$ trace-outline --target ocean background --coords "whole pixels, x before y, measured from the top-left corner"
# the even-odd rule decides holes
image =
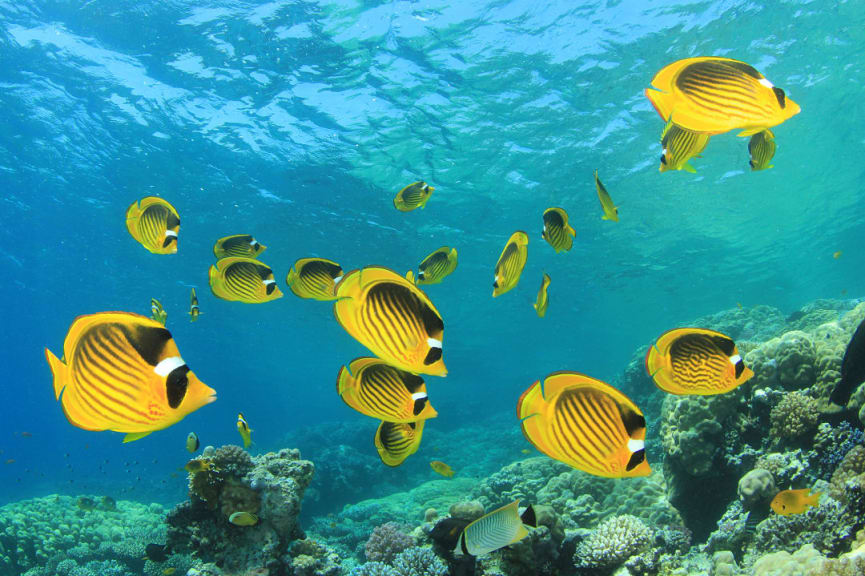
[[[576,370],[609,381],[619,376],[636,350],[669,329],[718,310],[767,304],[789,313],[812,299],[862,297],[865,186],[862,87],[865,83],[865,1],[843,2],[558,2],[506,1],[339,2],[139,1],[32,1],[0,2],[0,348],[3,415],[0,422],[0,504],[46,494],[103,494],[171,505],[186,498],[184,437],[195,430],[204,446],[238,442],[236,413],[243,412],[254,431],[253,454],[293,445],[315,463],[344,443],[373,455],[375,422],[347,408],[334,391],[338,369],[366,351],[337,325],[330,304],[297,299],[283,281],[294,260],[315,255],[335,260],[347,270],[376,263],[404,273],[442,244],[459,249],[459,267],[449,279],[426,290],[444,318],[447,379],[427,378],[430,397],[441,416],[428,423],[420,451],[398,469],[380,468],[381,483],[362,487],[368,497],[434,477],[428,460],[443,459],[459,472],[479,465],[471,445],[478,429],[510,439],[496,466],[518,458],[525,443],[514,415],[515,400],[532,382],[555,370]],[[55,398],[43,349],[60,353],[67,329],[77,315],[119,309],[148,315],[151,296],[163,302],[172,333],[186,362],[219,398],[167,430],[124,446],[120,434],[88,432],[69,426]],[[746,141],[731,133],[713,138],[693,174],[657,172],[663,123],[642,93],[657,70],[673,60],[698,55],[728,56],[750,62],[803,107],[801,113],[775,130],[778,147],[771,171],[750,173]],[[217,237],[249,232],[269,248],[260,258],[274,269],[284,298],[261,306],[219,301],[208,290],[207,275]],[[129,204],[146,195],[164,196],[181,214],[178,255],[151,255],[127,234],[123,216]],[[509,235],[520,228],[530,235],[528,263],[516,290],[491,299],[493,267]],[[572,252],[557,255],[541,238],[541,212],[552,205],[565,208],[577,233]],[[403,214],[393,208],[392,197],[405,185],[421,178],[437,188],[425,209]],[[620,223],[603,222],[591,175],[596,168],[619,208]],[[532,307],[543,270],[552,277],[548,315],[539,320]],[[190,286],[197,289],[203,315],[194,325],[187,318]]]

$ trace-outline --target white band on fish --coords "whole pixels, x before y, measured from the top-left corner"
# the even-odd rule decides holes
[[[442,342],[439,340],[432,338],[428,338],[427,341],[428,345],[432,348],[436,348],[441,349],[442,347]]]
[[[275,284],[275,280],[271,279],[267,279],[269,280],[263,280],[263,284],[266,285]]]
[[[628,444],[627,443],[628,448],[631,453],[635,453],[639,451],[644,449],[644,445],[645,445],[643,440],[629,439]]]
[[[729,358],[730,363],[734,365],[738,364],[742,359],[740,355],[737,354],[730,357]]]
[[[176,369],[185,365],[185,363],[181,357],[177,356],[178,357],[172,357],[166,358],[159,362],[154,368],[154,372],[160,376],[165,377]]]
[[[177,232],[170,230],[166,230],[165,233],[165,237],[177,237]]]
[[[423,392],[417,392],[419,393],[414,393],[411,395],[412,399],[416,401],[417,400],[427,398],[427,394]]]
[[[334,284],[340,282],[343,277],[342,275],[333,279]]]
[[[761,78],[758,82],[762,85],[770,89],[774,88],[774,86],[769,80],[765,78]]]
[[[250,246],[255,247],[257,243],[257,241],[253,238],[249,243]]]

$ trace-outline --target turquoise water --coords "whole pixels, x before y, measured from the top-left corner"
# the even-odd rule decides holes
[[[271,2],[89,2],[0,2],[0,290],[5,328],[0,333],[4,413],[0,438],[0,478],[0,503],[51,493],[107,493],[172,504],[185,497],[185,479],[171,476],[185,461],[184,438],[193,429],[205,444],[237,443],[236,414],[242,410],[254,430],[255,450],[266,451],[327,422],[344,435],[322,434],[302,447],[308,459],[339,442],[371,447],[374,423],[344,406],[333,389],[337,371],[365,351],[334,322],[330,304],[285,297],[260,307],[222,301],[210,295],[206,279],[214,240],[226,234],[251,233],[269,247],[263,256],[281,284],[295,259],[314,255],[334,259],[349,269],[377,263],[404,272],[442,244],[459,249],[460,267],[445,282],[426,290],[444,318],[448,377],[427,382],[440,417],[430,424],[424,446],[404,470],[387,471],[392,486],[409,486],[436,456],[461,469],[472,465],[470,425],[481,421],[525,448],[512,415],[517,397],[529,384],[553,370],[574,369],[609,381],[621,373],[636,348],[668,329],[719,309],[767,304],[789,312],[815,298],[862,296],[863,121],[865,4],[714,2],[558,2]],[[69,426],[54,399],[43,347],[59,352],[68,326],[80,314],[116,309],[148,314],[150,297],[161,299],[183,358],[220,398],[172,428],[125,446],[118,434],[86,432]],[[747,141],[728,134],[714,138],[696,166],[699,174],[657,172],[662,123],[643,94],[655,72],[672,60],[697,55],[727,56],[750,62],[803,107],[801,113],[775,130],[778,148],[772,171],[749,173]],[[181,213],[180,251],[172,257],[149,254],[126,233],[123,214],[131,202],[148,194],[166,197]],[[529,259],[518,288],[495,300],[490,297],[493,266],[509,235],[518,228],[530,232]],[[556,255],[540,237],[542,211],[551,205],[565,207],[577,232],[572,252]],[[426,209],[404,214],[393,209],[391,198],[401,187],[421,178],[437,188]],[[591,176],[596,168],[619,207],[620,223],[603,222]],[[537,318],[532,307],[543,270],[552,277],[547,318]],[[186,319],[189,287],[197,287],[203,316],[193,325]]]

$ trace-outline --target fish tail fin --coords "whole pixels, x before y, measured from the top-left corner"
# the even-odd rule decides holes
[[[669,121],[672,114],[673,105],[675,101],[675,97],[673,94],[652,89],[647,88],[645,91],[645,95],[650,101],[656,111],[665,122]]]
[[[816,507],[819,506],[819,499],[822,494],[822,492],[818,492],[811,494],[807,499],[807,503],[812,505]]]
[[[683,169],[688,172],[693,174],[697,173],[697,171],[694,167],[687,163],[683,164]]]
[[[122,442],[125,444],[131,442],[138,440],[147,436],[152,432],[147,431],[143,432],[130,433],[125,435]]]
[[[68,374],[66,365],[47,348],[45,348],[45,355],[54,378],[53,384],[54,386],[55,399],[59,400],[62,392],[66,385],[67,377]]]

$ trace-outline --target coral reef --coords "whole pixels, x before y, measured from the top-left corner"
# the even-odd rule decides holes
[[[397,555],[407,549],[415,545],[414,539],[407,533],[406,527],[394,522],[389,522],[382,525],[375,527],[368,539],[364,547],[367,560],[375,562],[382,562],[390,564]]]
[[[164,510],[159,504],[146,505],[128,501],[105,501],[93,508],[82,506],[82,502],[98,502],[98,498],[55,495],[17,502],[0,508],[0,574],[26,574],[30,576],[53,576],[57,574],[77,576],[100,574],[124,576],[134,574],[155,575],[170,567],[178,571],[188,569],[191,558],[178,554],[172,555],[164,562],[158,564],[145,559],[145,546],[149,543],[160,543],[165,541]]]
[[[781,400],[772,409],[770,415],[771,428],[770,435],[775,440],[780,442],[786,439],[798,439],[816,430],[819,416],[816,400],[804,394],[797,392],[792,392],[782,396]]]
[[[597,529],[593,532],[578,545],[574,554],[574,562],[577,567],[598,568],[612,568],[622,564],[631,557],[645,551],[650,547],[653,540],[653,534],[651,529],[639,519],[630,515],[622,515],[609,518],[600,524]]]
[[[447,566],[444,562],[435,555],[431,549],[417,547],[404,550],[395,557],[392,563],[395,573],[399,576],[447,576],[448,571]]]
[[[773,475],[767,470],[758,468],[751,471],[741,478],[738,484],[738,495],[744,507],[749,508],[760,503],[766,503],[772,499],[778,491],[775,484]]]
[[[298,450],[285,449],[252,458],[236,446],[217,448],[207,447],[200,458],[210,464],[209,468],[191,475],[189,501],[182,503],[168,514],[167,544],[174,550],[193,552],[200,561],[216,563],[224,570],[234,571],[266,570],[278,575],[282,565],[281,560],[292,540],[303,537],[298,521],[303,494],[312,477],[314,468],[312,463],[301,459]],[[257,512],[258,522],[252,526],[236,526],[227,521],[232,512]]]
[[[290,544],[288,562],[293,576],[338,576],[342,573],[340,560],[339,556],[324,545],[314,540],[308,538],[301,540],[296,540]]]

